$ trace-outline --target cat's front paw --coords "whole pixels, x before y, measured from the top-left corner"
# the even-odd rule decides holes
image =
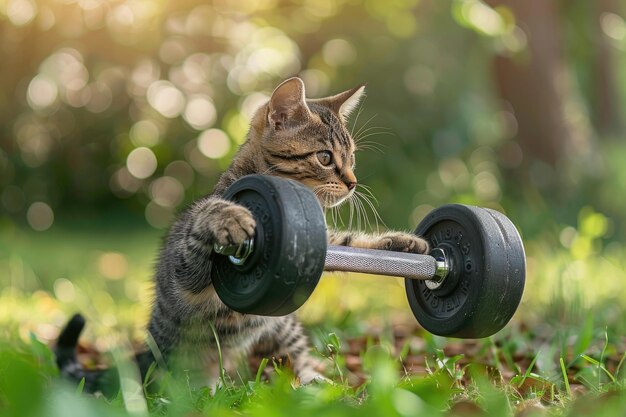
[[[374,249],[423,254],[427,254],[430,250],[428,242],[422,238],[413,234],[402,232],[389,232],[379,237],[379,239],[374,242]]]
[[[238,245],[244,242],[245,240],[253,237],[255,233],[256,222],[251,212],[245,207],[235,204],[231,204],[221,210],[210,219],[210,228],[217,244],[225,246],[228,245]]]

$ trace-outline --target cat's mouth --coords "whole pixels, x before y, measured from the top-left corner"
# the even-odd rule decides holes
[[[329,202],[329,204],[325,206],[323,202],[322,205],[326,208],[336,207],[339,206],[349,199],[353,194],[353,189],[343,196],[336,198],[334,202]]]
[[[313,192],[314,192],[323,208],[330,208],[339,206],[349,199],[353,194],[354,190],[341,189],[339,186],[333,185],[325,184],[320,186],[312,187]]]

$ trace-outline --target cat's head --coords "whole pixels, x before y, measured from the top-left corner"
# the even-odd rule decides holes
[[[313,190],[323,207],[332,207],[340,204],[352,195],[357,184],[357,180],[354,173],[356,146],[346,125],[348,116],[357,106],[364,93],[363,85],[333,96],[319,99],[306,99],[304,83],[298,78],[292,78],[285,81],[275,89],[269,101],[255,116],[252,126],[261,145],[258,151],[268,174],[290,178],[301,182]]]

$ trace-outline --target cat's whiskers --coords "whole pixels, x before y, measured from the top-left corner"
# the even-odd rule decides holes
[[[350,209],[350,218],[348,227],[351,228],[352,221],[354,214],[354,209],[352,205],[352,201],[353,193],[351,193],[345,197],[338,199],[334,191],[336,191],[336,187],[332,184],[322,184],[312,188],[312,190],[320,202],[324,210],[324,216],[330,217],[330,221],[335,229],[340,224],[345,227],[346,224],[341,214],[340,208],[345,202],[349,202],[351,204]]]
[[[339,209],[339,206],[335,206],[336,216],[336,218],[341,225],[344,226],[345,226],[345,224],[341,215],[341,213]]]
[[[342,215],[341,217],[341,212],[339,208],[341,206],[336,206],[337,214],[338,214],[338,218],[342,226],[344,226],[346,225],[344,221]],[[343,203],[342,204],[343,206]]]
[[[374,195],[371,189],[371,187],[365,184],[358,184],[358,186],[362,188],[364,193],[371,197],[378,206],[379,204],[377,199]]]
[[[361,141],[366,137],[373,134],[391,134],[393,129],[387,127],[379,126],[371,126],[361,130],[355,135],[354,140],[357,144]]]
[[[381,153],[384,153],[384,149],[381,148],[385,145],[372,141],[365,141],[367,142],[357,144],[355,149],[358,153],[358,151],[367,150],[373,151]]]
[[[327,188],[328,188],[327,184],[322,184],[312,188],[312,190],[320,202],[322,206],[326,211],[327,207],[332,209],[330,200],[329,199],[330,196],[326,189]]]
[[[360,210],[354,193],[351,194],[347,201],[349,205],[350,209],[350,215],[348,229],[352,231],[352,226],[354,221],[356,220],[357,231],[360,227]]]
[[[360,229],[362,225],[371,228],[373,223],[369,220],[368,211],[371,211],[374,217],[374,223],[377,231],[380,231],[380,225],[387,227],[378,212],[376,208],[378,201],[373,195],[369,186],[362,184],[356,185],[364,191],[355,190],[348,199],[350,206],[350,212],[349,229],[352,229],[356,214],[356,223],[357,229]]]
[[[378,114],[375,114],[366,121],[353,136],[358,138],[361,133],[367,126],[377,115]]]
[[[355,194],[359,200],[363,208],[363,210],[365,222],[364,226],[365,226],[370,230],[372,229],[372,225],[369,217],[367,211],[366,206],[364,203],[365,199],[364,201],[363,195],[359,193],[355,193]],[[376,221],[376,228],[378,229],[378,224]],[[376,220],[376,216],[375,219]]]
[[[368,205],[372,212],[374,216],[374,220],[376,225],[376,230],[379,231],[379,223],[386,227],[385,223],[384,222],[378,212],[376,208],[374,203],[370,200],[374,197],[372,197],[363,192],[358,192],[358,191],[354,193],[357,195]]]
[[[358,122],[359,117],[362,112],[363,108],[363,104],[364,100],[359,103],[359,108],[357,112],[357,114],[354,121],[350,132],[350,136],[353,136],[353,133],[356,126]]]
[[[357,196],[353,193],[348,200],[350,205],[351,213],[351,217],[349,227],[350,230],[352,230],[352,216],[353,208],[356,215],[356,224],[357,230],[361,230],[361,224],[362,206]]]
[[[366,127],[367,125],[375,116],[372,116],[357,132],[353,137],[353,142],[354,140],[356,150],[372,150],[377,152],[384,153],[382,148],[384,145],[374,141],[364,141],[368,137],[378,135],[393,135],[390,128],[375,126]]]
[[[373,144],[378,144],[380,143],[371,141],[363,142],[364,139],[371,136],[384,135],[394,136],[395,135],[391,132],[387,131],[379,131],[375,132],[372,132],[365,134],[360,139],[358,142],[355,142],[357,148],[362,146],[366,144],[370,144],[375,143]]]
[[[357,143],[362,141],[365,137],[371,134],[390,134],[392,133],[392,129],[386,127],[380,126],[372,126],[368,128],[361,131],[358,135],[354,137],[354,139]]]
[[[350,198],[347,200],[349,205],[349,214],[348,229],[351,230],[352,228],[352,224],[354,212],[354,205],[353,200],[351,195]]]
[[[358,221],[358,229],[360,230],[368,224],[368,220],[364,205],[357,194],[355,194],[355,202],[359,208],[360,215]],[[363,219],[361,222],[361,218]]]

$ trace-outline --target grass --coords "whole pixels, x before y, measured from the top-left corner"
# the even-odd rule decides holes
[[[159,233],[134,226],[57,224],[43,235],[27,231],[5,222],[0,228],[0,415],[5,416],[268,416],[349,416],[353,415],[440,416],[545,416],[623,416],[626,411],[626,344],[622,298],[625,290],[618,277],[624,276],[624,249],[613,245],[606,249],[593,243],[582,253],[579,245],[552,247],[542,239],[526,243],[529,260],[529,281],[522,305],[511,323],[495,336],[480,340],[446,339],[424,332],[410,315],[400,281],[360,276],[327,276],[302,311],[317,355],[332,383],[299,386],[288,369],[267,360],[249,367],[243,366],[236,376],[223,375],[222,383],[215,389],[190,384],[184,371],[174,371],[139,382],[134,365],[125,359],[141,339],[151,296],[150,279],[153,260],[159,244]],[[81,359],[91,367],[105,362],[120,367],[121,391],[111,399],[83,394],[81,386],[70,385],[58,376],[49,347],[68,316],[78,310],[88,316],[88,329],[83,339]],[[577,277],[590,271],[600,276],[612,276],[611,291],[587,289]],[[585,239],[581,228],[577,236]]]
[[[157,415],[176,416],[214,415],[223,416],[288,416],[296,411],[300,415],[332,415],[339,416],[364,415],[414,416],[485,415],[501,416],[516,415],[548,415],[579,416],[592,409],[597,415],[622,416],[626,408],[625,381],[618,373],[609,371],[606,363],[590,358],[568,366],[563,358],[559,358],[563,378],[535,372],[536,357],[526,369],[518,369],[512,377],[507,376],[511,371],[488,353],[483,357],[469,358],[465,354],[447,355],[445,347],[425,356],[425,372],[405,373],[405,362],[383,343],[364,344],[359,354],[364,381],[355,387],[344,378],[352,372],[346,365],[347,354],[342,338],[335,335],[322,354],[338,368],[328,367],[335,383],[298,386],[289,371],[276,365],[268,381],[262,378],[262,372],[232,380],[227,378],[213,393],[208,387],[191,387],[183,373],[171,373],[161,377],[158,389],[154,390],[154,382],[140,383],[131,365],[118,358],[117,365],[124,371],[120,393],[112,399],[83,395],[80,386],[70,386],[58,377],[50,350],[33,336],[29,342],[13,341],[0,346],[0,366],[2,377],[0,384],[2,415],[27,416],[63,416],[72,415],[133,416]],[[486,350],[504,358],[502,341],[513,336],[509,335],[480,342]],[[582,374],[589,376],[588,380],[577,378]]]

